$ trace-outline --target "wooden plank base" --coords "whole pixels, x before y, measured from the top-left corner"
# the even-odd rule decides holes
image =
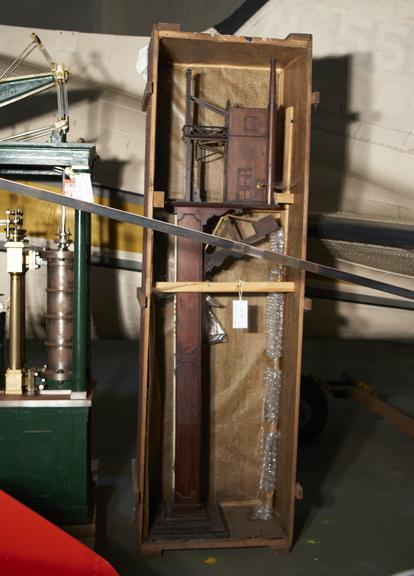
[[[253,519],[254,505],[236,505],[220,507],[229,535],[225,538],[195,538],[183,540],[168,538],[147,539],[143,542],[140,548],[141,555],[158,555],[167,550],[192,549],[215,549],[249,547],[266,547],[273,552],[288,552],[290,548],[290,543],[288,538],[281,526],[279,519],[275,517],[270,520]]]
[[[151,529],[150,536],[153,540],[201,539],[222,538],[228,537],[228,532],[219,506],[215,502],[211,502],[205,507],[201,507],[197,510],[186,513],[167,504],[162,504]]]

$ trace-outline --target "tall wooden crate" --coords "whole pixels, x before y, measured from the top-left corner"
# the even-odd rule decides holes
[[[144,554],[168,549],[266,546],[286,552],[292,545],[296,478],[296,463],[304,289],[304,274],[298,270],[286,269],[283,283],[274,291],[284,291],[283,350],[279,365],[282,375],[279,401],[277,473],[275,491],[271,496],[274,513],[270,520],[256,519],[254,513],[265,495],[259,490],[263,425],[263,371],[270,361],[266,356],[266,294],[272,290],[262,288],[269,277],[269,263],[252,259],[237,260],[217,271],[212,281],[228,287],[217,295],[223,307],[214,311],[227,333],[227,342],[209,347],[204,359],[202,394],[203,409],[200,424],[202,431],[201,469],[204,499],[216,502],[226,534],[193,537],[183,533],[159,530],[161,508],[170,500],[174,485],[175,399],[175,329],[176,299],[174,285],[177,263],[177,241],[145,229],[142,288],[139,295],[141,310],[140,373],[140,396],[137,471],[137,513],[138,545]],[[311,103],[311,36],[292,34],[282,40],[226,36],[181,32],[175,25],[156,25],[152,34],[149,55],[148,81],[143,104],[147,112],[145,204],[146,216],[175,221],[168,207],[170,200],[182,200],[184,196],[184,149],[182,135],[185,113],[185,72],[190,66],[197,78],[197,88],[199,96],[225,109],[228,100],[243,107],[267,108],[269,87],[269,61],[275,57],[277,65],[277,95],[276,179],[282,183],[272,206],[250,206],[242,215],[253,220],[269,214],[284,228],[286,254],[302,258],[306,257],[306,235]],[[223,168],[218,161],[205,176],[206,204],[223,202]],[[242,287],[249,303],[250,325],[247,330],[232,330],[231,301],[238,298],[238,287]],[[201,120],[211,124],[208,110]],[[173,294],[165,293],[167,281]]]

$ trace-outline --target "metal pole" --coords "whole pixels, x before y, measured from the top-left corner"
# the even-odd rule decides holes
[[[91,374],[91,326],[90,319],[91,315],[90,294],[90,272],[91,250],[91,213],[85,213],[86,255],[86,297],[87,301],[86,308],[86,316],[85,320],[86,324],[86,339],[87,343],[86,352],[86,381],[89,381]]]
[[[23,355],[23,343],[22,341],[24,337],[22,319],[22,307],[24,303],[23,298],[23,274],[19,273],[10,273],[10,331],[9,354],[10,355],[9,362],[11,370],[18,370],[22,369],[24,360]]]
[[[186,70],[186,84],[185,107],[185,125],[184,130],[187,134],[184,135],[184,141],[185,149],[184,156],[185,160],[184,173],[184,201],[192,201],[192,181],[193,159],[193,145],[189,133],[192,121],[191,109],[192,105],[191,93],[192,87],[192,71],[190,68]]]
[[[2,190],[27,196],[77,209],[81,209],[90,213],[139,226],[159,232],[185,238],[221,248],[243,255],[267,260],[282,265],[324,276],[353,283],[373,289],[410,299],[414,301],[414,290],[370,278],[285,254],[274,253],[245,243],[179,226],[160,220],[90,202],[82,201],[37,187],[0,178],[0,185]]]
[[[86,392],[86,374],[87,352],[87,311],[88,307],[87,302],[88,298],[87,291],[87,225],[88,215],[84,212],[79,210],[75,210],[74,260],[74,280],[73,323],[73,375],[72,392]]]

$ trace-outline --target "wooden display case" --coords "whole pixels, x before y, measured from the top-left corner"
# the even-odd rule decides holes
[[[296,476],[296,460],[304,290],[304,274],[297,270],[286,270],[283,278],[271,279],[268,262],[251,259],[222,258],[206,271],[210,252],[193,240],[168,238],[145,229],[142,289],[138,292],[141,307],[140,394],[137,470],[137,511],[138,545],[143,553],[156,553],[167,549],[266,546],[286,552],[292,545]],[[305,258],[311,105],[311,36],[292,34],[282,40],[180,32],[176,25],[156,25],[150,43],[148,79],[143,106],[147,110],[145,215],[176,222],[189,228],[221,234],[220,225],[230,216],[242,238],[254,239],[259,247],[268,248],[268,235],[257,238],[256,231],[268,215],[284,230],[286,254]],[[277,428],[277,470],[275,490],[265,493],[260,487],[261,441],[263,430],[263,372],[267,365],[282,371]],[[217,108],[233,112],[219,123],[216,158],[195,169],[194,150],[186,147],[185,139],[189,118],[186,100],[190,67],[195,97],[213,105],[205,109],[194,99],[193,116],[201,126],[217,126]],[[269,63],[275,58],[275,141],[271,151],[275,184],[268,202],[257,191],[266,184],[256,179],[252,189],[245,164],[257,148],[263,156],[269,105]],[[269,293],[284,293],[283,348],[281,358],[271,360],[266,354],[266,298]],[[213,309],[228,338],[225,343],[207,345],[205,333],[206,293],[217,297],[222,307]],[[249,329],[232,330],[231,307],[242,291],[249,304]],[[257,506],[267,499],[274,511],[271,520],[255,518]],[[258,146],[242,139],[257,125]],[[253,166],[256,174],[262,173],[266,162],[260,157]],[[255,110],[257,120],[245,120],[248,110]],[[239,163],[233,168],[234,156],[230,150],[236,150]],[[220,140],[223,126],[225,131],[224,145]]]

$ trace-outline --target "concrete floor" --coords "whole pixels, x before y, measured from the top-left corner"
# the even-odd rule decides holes
[[[323,575],[352,576],[385,576],[414,567],[414,537],[413,522],[414,500],[414,453],[412,440],[386,422],[349,400],[329,399],[329,421],[324,433],[314,444],[301,447],[299,454],[298,478],[304,488],[304,500],[297,505],[296,522],[296,543],[289,555],[269,555],[265,549],[186,551],[165,553],[161,558],[139,559],[135,552],[131,467],[136,433],[137,375],[137,346],[135,342],[101,341],[93,344],[93,371],[98,384],[93,413],[93,456],[100,461],[98,496],[98,523],[97,550],[115,566],[122,576],[149,575],[173,576],[255,574],[263,576]],[[388,394],[391,402],[414,415],[414,390],[412,384],[414,361],[411,344],[379,342],[306,341],[304,349],[304,370],[322,378],[338,379],[345,370],[354,377],[366,380]]]

